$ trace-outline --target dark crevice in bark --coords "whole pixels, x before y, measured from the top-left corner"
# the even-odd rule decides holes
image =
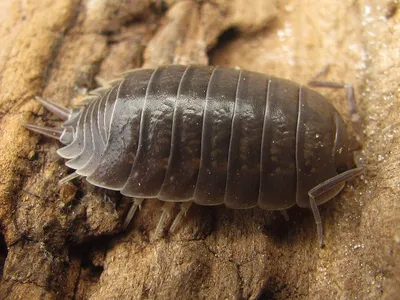
[[[286,285],[281,282],[278,279],[271,277],[264,283],[264,285],[256,297],[255,300],[265,300],[280,299],[285,295],[282,295],[284,290],[286,289]]]
[[[114,236],[103,236],[105,237],[100,237],[92,241],[83,243],[70,248],[69,252],[71,257],[79,258],[81,262],[81,268],[88,271],[92,274],[94,279],[99,279],[102,272],[103,272],[104,268],[102,264],[103,263],[102,259],[97,258],[103,253],[106,253],[109,244],[113,240]]]
[[[235,27],[230,27],[221,34],[218,38],[217,42],[214,47],[212,47],[209,51],[208,49],[207,57],[208,55],[210,61],[210,65],[214,65],[211,59],[214,55],[212,55],[220,49],[220,48],[239,37],[240,33],[238,29]]]
[[[0,280],[3,276],[3,272],[5,263],[8,253],[8,248],[3,235],[1,233],[0,236]]]

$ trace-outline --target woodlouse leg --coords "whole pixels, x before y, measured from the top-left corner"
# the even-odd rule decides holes
[[[359,175],[364,171],[364,167],[359,167],[344,172],[337,175],[325,181],[313,188],[308,192],[310,199],[310,206],[314,216],[315,221],[317,226],[317,230],[320,248],[324,247],[323,246],[323,232],[321,219],[315,198],[319,197],[323,197],[330,194],[324,194],[327,192],[343,184],[348,180]],[[329,199],[324,199],[324,201],[319,201],[321,204]]]
[[[172,208],[174,204],[173,202],[165,202],[161,209],[162,211],[162,213],[156,228],[155,233],[155,237],[159,237],[163,231],[164,230],[164,226],[165,220],[170,214]]]
[[[48,110],[63,120],[67,120],[70,114],[70,111],[67,109],[53,102],[46,100],[43,99],[39,97],[35,97],[36,100],[40,103]]]
[[[96,76],[95,79],[96,83],[100,86],[99,88],[92,91],[91,92],[97,91],[98,90],[104,88],[108,89],[114,85],[121,82],[124,79],[122,78],[117,78],[110,81],[98,76]]]
[[[141,69],[131,69],[126,71],[125,71],[119,74],[119,76],[124,77],[126,77],[132,74],[133,73],[138,71],[139,70]]]
[[[288,214],[286,210],[280,210],[280,212],[284,218],[286,220],[284,221],[289,221],[290,219]]]
[[[175,218],[171,226],[169,231],[172,232],[174,232],[177,226],[180,222],[182,218],[183,217],[185,216],[187,212],[190,208],[193,203],[193,201],[187,201],[189,202],[185,202],[181,203],[179,212]]]
[[[60,180],[59,180],[58,184],[61,185],[62,185],[72,180],[81,176],[82,175],[80,175],[75,172],[72,173],[65,177]]]
[[[79,102],[80,105],[87,105],[98,99],[100,97],[97,95],[89,95],[85,97],[81,100]]]
[[[140,206],[142,203],[144,199],[142,198],[135,198],[125,219],[122,227],[124,231],[127,228],[131,221],[138,207],[140,208]]]
[[[108,80],[104,79],[103,77],[97,76],[93,79],[95,79],[96,84],[100,86],[101,87],[107,87],[108,85]]]
[[[110,87],[106,86],[107,87],[100,87],[91,91],[90,90],[90,95],[93,95],[101,97],[109,91]]]

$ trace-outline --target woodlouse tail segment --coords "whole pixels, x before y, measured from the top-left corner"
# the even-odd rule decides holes
[[[39,126],[31,124],[24,124],[24,127],[32,131],[55,139],[60,140],[61,137],[63,133],[63,129],[53,128],[49,127]]]
[[[34,98],[45,107],[49,111],[57,116],[64,121],[65,121],[63,126],[65,129],[59,128],[55,128],[40,126],[32,124],[24,124],[24,127],[30,130],[43,135],[59,140],[62,144],[67,144],[71,143],[74,138],[73,132],[73,128],[66,128],[67,127],[66,123],[70,121],[73,126],[77,115],[79,115],[80,111],[71,111],[50,101],[43,99],[39,97]]]
[[[65,121],[66,120],[69,118],[71,112],[67,109],[63,107],[58,105],[53,102],[46,100],[43,99],[39,97],[35,97],[36,100],[40,103],[48,110],[60,118],[60,119]]]
[[[169,230],[171,233],[175,231],[181,220],[186,214],[187,212],[190,208],[193,203],[193,201],[187,201],[189,202],[185,202],[181,203],[179,212],[175,218]]]
[[[140,208],[141,205],[144,199],[142,198],[135,198],[133,203],[132,204],[130,209],[124,221],[122,228],[124,230],[128,227],[137,209]]]
[[[323,248],[323,232],[321,219],[317,205],[323,203],[332,198],[339,193],[344,186],[345,182],[350,179],[359,175],[364,172],[364,167],[359,167],[344,172],[337,175],[323,182],[312,189],[308,192],[309,196],[311,210],[312,210],[317,227],[318,238],[320,247]]]

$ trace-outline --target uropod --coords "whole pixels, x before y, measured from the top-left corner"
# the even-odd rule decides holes
[[[76,171],[60,181],[65,182],[77,176],[84,176],[89,183],[102,188],[119,191],[124,195],[135,199],[124,226],[128,224],[138,206],[144,198],[156,198],[165,202],[156,231],[158,233],[173,202],[181,202],[181,209],[170,229],[174,228],[193,202],[200,205],[224,205],[230,208],[243,209],[257,206],[266,210],[285,210],[295,205],[312,210],[317,226],[319,245],[323,246],[323,231],[317,206],[331,199],[342,190],[347,180],[362,173],[363,167],[350,168],[349,162],[349,141],[345,125],[339,113],[321,94],[291,81],[253,72],[222,67],[169,65],[151,69],[140,69],[129,71],[120,79],[114,81],[108,86],[92,91],[84,108],[69,110],[49,101],[37,99],[49,110],[65,121],[61,129],[25,124],[28,129],[56,138],[65,145],[56,152],[67,160],[66,165]],[[353,108],[350,113],[355,113],[354,97],[349,93]],[[349,87],[341,84],[322,83],[334,87]]]

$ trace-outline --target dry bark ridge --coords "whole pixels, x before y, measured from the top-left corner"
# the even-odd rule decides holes
[[[266,299],[334,299],[394,299],[400,292],[400,203],[399,199],[400,183],[399,68],[400,14],[396,11],[387,18],[387,5],[378,0],[344,1],[278,1],[253,0],[251,6],[244,0],[185,1],[135,0],[117,1],[40,0],[36,1],[2,1],[0,19],[0,229],[0,298],[17,299],[107,299],[111,298],[134,299],[253,299],[260,295]],[[151,67],[167,63],[205,63],[240,67],[306,83],[325,63],[332,63],[327,80],[353,82],[359,101],[359,109],[365,120],[366,138],[362,153],[367,170],[363,177],[350,182],[344,192],[321,208],[327,244],[325,249],[318,249],[313,219],[309,211],[298,209],[289,210],[291,221],[286,223],[279,214],[258,210],[234,211],[224,208],[193,207],[176,234],[152,242],[151,237],[160,214],[160,202],[147,200],[126,233],[118,233],[129,202],[118,194],[98,189],[77,180],[60,188],[56,182],[69,172],[55,153],[59,143],[30,133],[22,127],[23,123],[56,125],[57,121],[33,100],[36,94],[66,106],[74,105],[94,84],[95,75],[110,80],[120,72],[142,66]],[[322,90],[342,112],[346,117],[346,105],[343,91]]]

